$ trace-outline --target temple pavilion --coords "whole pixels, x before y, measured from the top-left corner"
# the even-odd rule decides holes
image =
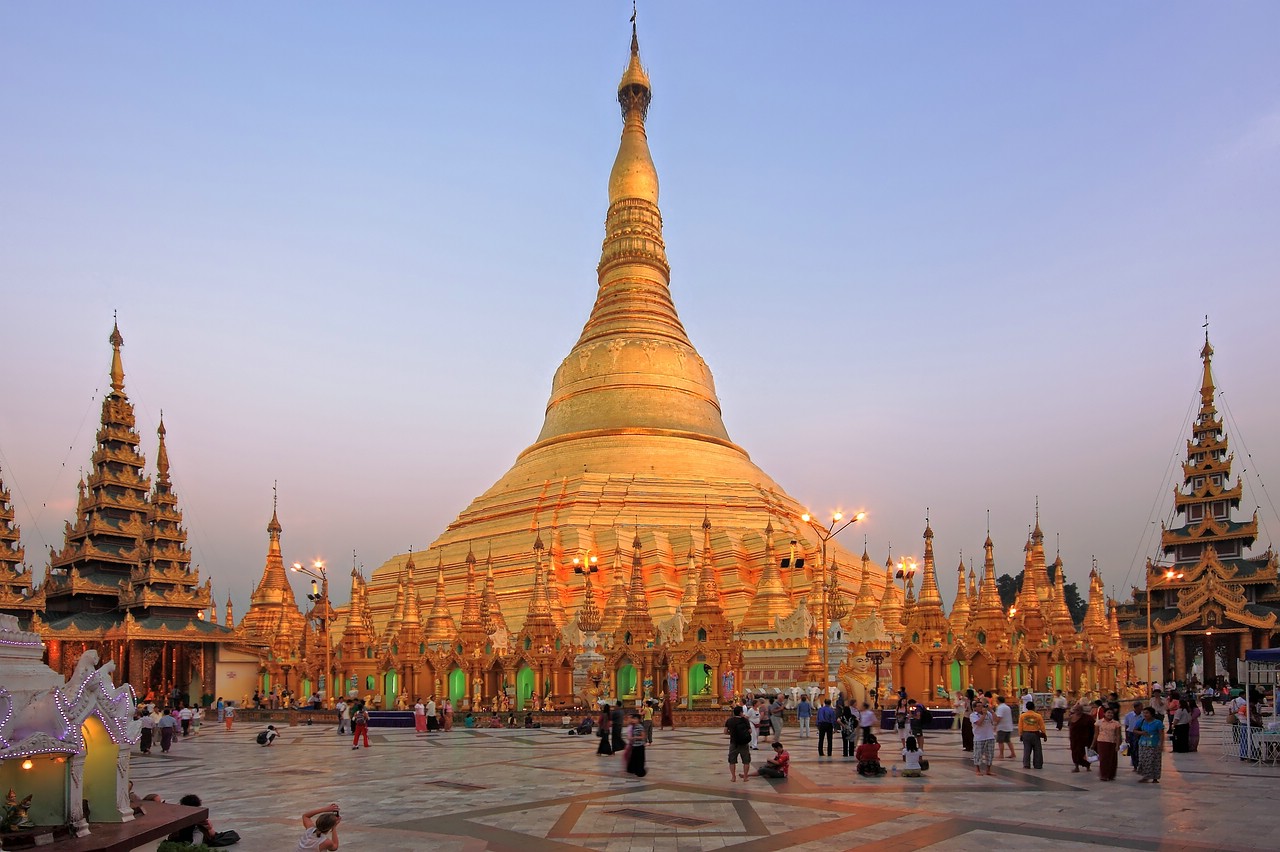
[[[158,424],[155,477],[148,477],[133,407],[126,393],[121,351],[124,341],[117,324],[111,332],[110,392],[104,397],[90,473],[79,481],[75,519],[65,525],[63,548],[50,551],[43,580],[37,589],[23,563],[24,553],[8,492],[0,484],[0,611],[18,617],[24,627],[42,636],[49,667],[68,677],[85,650],[95,650],[101,660],[113,662],[116,682],[128,681],[141,696],[152,690],[165,696],[176,688],[188,701],[210,696],[220,646],[240,642],[234,629],[206,617],[212,603],[210,581],[201,582],[198,568],[192,565],[177,495],[173,490],[163,420]]]
[[[608,190],[596,299],[579,338],[555,372],[541,432],[505,475],[464,509],[427,550],[393,557],[367,577],[352,570],[351,604],[339,613],[335,667],[347,688],[391,702],[432,694],[489,705],[558,703],[606,696],[630,699],[668,695],[686,707],[711,704],[747,690],[834,681],[856,697],[900,682],[920,696],[976,685],[992,688],[1045,684],[1090,690],[1113,685],[1122,666],[1113,629],[1081,633],[1071,621],[1060,587],[1047,580],[1040,530],[1028,544],[1028,581],[1019,614],[1012,616],[999,605],[991,540],[980,585],[960,571],[957,604],[949,615],[942,607],[928,524],[919,599],[910,576],[900,588],[891,559],[884,571],[831,541],[824,548],[803,507],[755,463],[725,430],[711,372],[680,323],[672,296],[659,201],[659,182],[645,128],[653,92],[633,24],[630,55],[617,90],[623,127]],[[1098,580],[1089,612],[1095,629],[1111,615]]]
[[[1280,632],[1280,583],[1277,554],[1269,544],[1261,553],[1251,552],[1260,535],[1258,513],[1243,521],[1235,517],[1243,495],[1243,479],[1232,480],[1232,460],[1223,421],[1216,407],[1216,389],[1212,372],[1213,349],[1206,334],[1203,347],[1200,407],[1187,442],[1181,487],[1174,487],[1173,506],[1174,526],[1162,525],[1159,559],[1146,561],[1144,587],[1133,589],[1133,600],[1121,609],[1121,634],[1131,652],[1147,649],[1149,635],[1161,662],[1134,673],[1135,680],[1187,680],[1194,673],[1202,683],[1217,683],[1220,678],[1235,679],[1234,662],[1250,649],[1274,647]]]

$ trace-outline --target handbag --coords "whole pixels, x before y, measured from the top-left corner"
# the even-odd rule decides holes
[[[922,758],[919,762],[920,768],[923,772],[924,771],[929,769],[929,763],[927,759]]]
[[[1130,751],[1130,746],[1127,740],[1121,744],[1119,752],[1120,756],[1125,756],[1129,755]]]
[[[1093,763],[1098,762],[1099,758],[1098,753],[1092,748],[1086,748],[1085,756],[1088,763]]]

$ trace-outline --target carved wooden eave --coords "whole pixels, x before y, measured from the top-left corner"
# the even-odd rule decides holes
[[[1236,539],[1245,538],[1256,539],[1258,532],[1258,518],[1256,510],[1250,521],[1240,523],[1236,530],[1231,528],[1232,522],[1225,518],[1221,519],[1209,517],[1188,527],[1181,527],[1175,530],[1163,529],[1161,536],[1161,548],[1174,547],[1183,544],[1195,543],[1204,540],[1214,540],[1224,538]]]

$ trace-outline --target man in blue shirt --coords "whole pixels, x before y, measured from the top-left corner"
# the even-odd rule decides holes
[[[826,755],[831,756],[833,745],[833,735],[836,719],[836,713],[831,704],[830,698],[826,698],[817,713],[818,737],[819,741],[818,746],[819,756],[824,756],[823,744],[825,739],[826,747]]]
[[[1129,749],[1129,755],[1133,769],[1137,772],[1139,752],[1139,740],[1141,735],[1142,711],[1143,704],[1139,701],[1133,703],[1133,710],[1124,716],[1123,725]]]
[[[797,707],[797,717],[799,724],[799,736],[802,738],[808,738],[810,733],[810,720],[812,716],[812,708],[807,695],[802,697]]]

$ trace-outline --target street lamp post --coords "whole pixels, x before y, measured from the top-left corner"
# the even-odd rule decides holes
[[[866,518],[866,513],[860,511],[847,518],[841,512],[835,511],[828,525],[824,526],[819,523],[808,513],[803,513],[800,517],[803,522],[810,526],[820,541],[820,570],[819,574],[820,596],[822,662],[823,669],[823,688],[829,692],[831,679],[828,655],[829,631],[827,585],[827,543],[847,527]]]
[[[324,642],[325,660],[324,678],[321,689],[325,705],[330,707],[332,691],[331,651],[329,632],[329,623],[331,619],[331,609],[329,603],[327,574],[323,560],[315,560],[310,568],[296,562],[291,566],[293,571],[311,577],[311,591],[307,596],[313,605],[313,614],[317,609],[321,610],[318,618],[320,630]],[[318,591],[316,580],[321,581]]]
[[[880,679],[880,667],[882,663],[889,655],[887,651],[879,649],[875,649],[867,652],[868,659],[871,659],[875,667],[875,686],[874,690],[875,702],[877,709],[881,706]]]
[[[1173,568],[1167,569],[1162,577],[1154,583],[1150,582],[1152,574],[1150,564],[1146,573],[1147,587],[1147,616],[1146,620],[1147,636],[1146,648],[1147,652],[1147,662],[1148,688],[1149,692],[1154,689],[1152,650],[1153,639],[1152,610],[1152,592],[1153,588],[1167,582],[1183,579],[1184,574]],[[1163,653],[1162,649],[1162,669],[1164,668]]]

